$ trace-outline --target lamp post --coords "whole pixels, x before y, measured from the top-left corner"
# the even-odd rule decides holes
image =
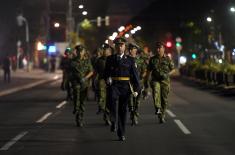
[[[28,59],[27,68],[29,72],[29,66],[30,68],[29,63],[31,59],[29,49],[30,45],[29,44],[29,25],[27,19],[21,14],[20,13],[17,17],[17,20],[18,26],[22,26],[24,22],[25,24],[25,30],[26,34],[26,38],[25,42],[26,40],[27,51],[26,49],[27,53],[26,51],[27,55],[26,53]]]

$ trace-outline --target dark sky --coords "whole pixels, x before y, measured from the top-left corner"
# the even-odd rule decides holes
[[[79,10],[77,7],[79,3],[83,3],[88,12],[88,19],[94,19],[98,16],[110,15],[111,19],[111,24],[110,31],[114,31],[119,26],[127,23],[131,21],[137,24],[143,25],[144,28],[142,33],[147,32],[145,33],[150,34],[154,31],[159,32],[171,31],[175,31],[180,28],[181,23],[191,19],[196,20],[203,20],[202,18],[208,14],[210,10],[215,8],[219,11],[220,6],[226,5],[233,2],[232,0],[74,0],[74,8],[73,10],[75,14],[80,14]],[[44,5],[41,3],[46,3],[47,0],[11,0],[5,1],[5,0],[1,3],[0,10],[0,56],[3,55],[4,51],[8,51],[11,53],[15,52],[15,43],[14,37],[17,30],[15,19],[17,11],[17,8],[21,7],[26,17],[28,17],[30,22],[38,20],[36,15],[38,10],[38,12],[42,11]],[[67,0],[50,0],[50,8],[52,13],[60,13],[65,11],[67,6]],[[33,13],[29,11],[33,9]]]

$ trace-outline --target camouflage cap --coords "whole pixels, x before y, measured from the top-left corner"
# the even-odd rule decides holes
[[[86,48],[82,45],[76,45],[75,48],[78,52],[80,52],[84,49]]]
[[[156,47],[159,48],[162,46],[165,47],[166,46],[165,43],[161,42],[162,41],[157,41],[156,43]]]
[[[70,49],[69,47],[65,49],[65,54],[67,54],[71,52],[72,51],[71,48]]]
[[[123,44],[124,43],[125,44],[127,42],[125,38],[121,37],[120,37],[118,38],[117,38],[113,41],[115,45],[116,44]]]
[[[130,43],[128,49],[129,47],[129,50],[135,49],[139,49],[139,46],[138,45],[134,43]]]

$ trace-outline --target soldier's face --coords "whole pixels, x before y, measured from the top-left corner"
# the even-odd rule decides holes
[[[130,49],[130,53],[132,57],[136,57],[137,53],[137,49],[135,48],[131,50]]]
[[[86,52],[84,48],[80,53],[80,56],[83,57],[84,57]]]
[[[122,43],[115,45],[116,50],[118,54],[123,54],[124,53],[126,48],[125,43]]]
[[[161,48],[157,48],[157,53],[162,57],[163,56],[165,51],[165,47],[163,46],[159,47]]]
[[[105,49],[104,53],[104,57],[105,55],[106,57],[111,55],[112,54],[111,49],[107,48],[109,49]]]

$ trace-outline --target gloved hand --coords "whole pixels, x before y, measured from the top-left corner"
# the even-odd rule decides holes
[[[82,78],[81,81],[81,83],[84,83],[86,80],[86,78]]]
[[[106,82],[109,86],[110,85],[112,84],[112,79],[113,78],[109,77]]]
[[[133,96],[136,97],[138,96],[138,92],[133,92]]]

